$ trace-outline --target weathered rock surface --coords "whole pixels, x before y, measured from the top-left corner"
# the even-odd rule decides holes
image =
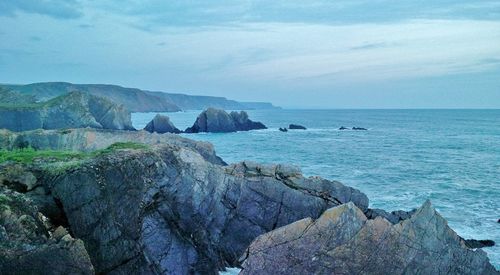
[[[290,124],[288,128],[294,130],[306,130],[307,128],[301,125],[294,124]]]
[[[66,231],[59,229],[58,234],[52,236],[48,228],[47,220],[37,209],[30,200],[21,194],[4,188],[0,186],[0,274],[94,274],[94,270],[88,254],[82,241],[74,238]]]
[[[13,132],[0,129],[0,148],[10,150],[18,148],[22,148],[31,147],[35,149],[43,149],[88,152],[106,148],[115,143],[120,142],[134,142],[152,145],[161,144],[170,144],[190,148],[198,152],[208,161],[216,164],[225,165],[224,161],[216,155],[212,144],[201,141],[196,141],[178,136],[173,134],[163,134],[151,133],[144,131],[118,131],[86,128],[84,129],[46,130],[38,130],[22,132]]]
[[[8,129],[14,131],[24,131],[38,129],[53,129],[76,128],[83,128],[88,127],[121,130],[135,130],[132,126],[130,112],[122,106],[117,105],[106,99],[79,92],[72,92],[46,102],[26,105],[0,105],[0,128]]]
[[[458,235],[448,227],[447,222],[434,209],[428,200],[422,207],[412,214],[410,218],[393,225],[381,216],[369,221],[361,210],[353,204],[349,203],[327,210],[317,219],[306,218],[260,236],[251,244],[246,253],[241,274],[498,274],[483,251],[469,249]]]
[[[184,274],[193,273],[214,274],[225,266],[238,264],[238,258],[255,237],[279,227],[309,216],[318,217],[325,209],[351,201],[366,211],[368,204],[368,198],[357,190],[316,177],[305,179],[297,168],[280,165],[261,165],[250,162],[245,162],[228,166],[222,166],[208,162],[196,151],[187,147],[171,145],[160,145],[148,150],[120,150],[88,160],[54,176],[44,175],[43,188],[60,203],[72,233],[84,241],[96,272],[113,273],[143,273]]]
[[[160,134],[165,133],[173,133],[177,134],[181,132],[170,120],[168,116],[158,114],[145,126],[144,130],[145,130],[151,133],[155,132]]]
[[[234,111],[229,114],[225,111],[219,109],[209,108],[200,114],[192,127],[186,129],[185,132],[189,133],[210,132],[227,132],[246,131],[258,129],[266,129],[266,126],[259,122],[255,122],[249,119],[247,113],[243,111],[239,112],[240,113]]]

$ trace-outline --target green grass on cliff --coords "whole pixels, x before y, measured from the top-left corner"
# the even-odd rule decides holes
[[[23,164],[28,164],[33,163],[34,160],[41,159],[52,162],[69,161],[80,160],[97,156],[97,155],[111,153],[117,150],[126,149],[147,149],[150,147],[144,144],[129,142],[119,142],[111,145],[108,148],[91,152],[76,152],[68,151],[46,150],[36,150],[32,148],[15,149],[10,151],[6,150],[0,150],[0,163],[10,161]]]
[[[61,161],[71,159],[80,159],[84,157],[86,153],[76,152],[63,151],[45,150],[36,150],[32,148],[24,148],[10,151],[4,150],[0,150],[0,163],[10,161],[26,164],[31,163],[38,158],[49,159],[55,161]]]

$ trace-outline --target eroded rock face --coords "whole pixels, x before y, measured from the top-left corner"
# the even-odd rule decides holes
[[[238,259],[255,237],[305,217],[317,217],[326,209],[344,203],[352,201],[362,209],[367,209],[368,198],[359,191],[341,184],[318,178],[304,178],[296,167],[284,166],[264,166],[249,162],[240,163],[229,166],[221,166],[208,162],[197,152],[188,148],[169,145],[163,145],[148,151],[140,150],[124,150],[98,157],[55,178],[45,186],[62,205],[72,231],[78,237],[84,240],[95,268],[97,272],[124,273],[152,272],[167,274],[186,274],[194,272],[202,274],[214,274],[225,266],[238,264]]]
[[[210,132],[227,132],[246,131],[258,129],[266,129],[267,127],[261,123],[252,121],[248,118],[248,114],[246,112],[242,111],[238,113],[234,111],[229,114],[223,110],[211,108],[209,108],[200,114],[192,127],[186,129],[185,132],[189,133]]]
[[[145,126],[144,130],[145,130],[151,133],[155,132],[160,134],[167,133],[173,133],[177,134],[181,132],[178,128],[176,128],[172,122],[170,120],[168,116],[158,114]]]
[[[94,270],[84,244],[81,240],[73,238],[67,231],[60,229],[55,235],[49,231],[50,226],[45,218],[38,210],[34,203],[19,193],[0,187],[0,269],[2,274],[94,274]]]
[[[250,246],[244,256],[243,270],[241,274],[406,274],[498,274],[483,251],[469,249],[458,235],[448,227],[447,222],[434,209],[428,201],[407,219],[393,225],[381,216],[369,221],[361,210],[350,202],[327,210],[316,220],[309,218],[301,220],[258,237]]]
[[[76,128],[83,128],[88,127],[121,130],[135,130],[132,126],[130,112],[120,105],[117,105],[107,99],[80,92],[72,92],[70,93],[43,103],[27,105],[19,105],[5,106],[0,108],[0,128],[8,129],[14,131],[25,131],[37,129],[53,129]]]

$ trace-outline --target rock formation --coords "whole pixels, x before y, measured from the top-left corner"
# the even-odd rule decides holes
[[[280,126],[279,131],[284,132],[288,132],[288,129],[286,128],[281,128]]]
[[[84,128],[86,127],[122,130],[135,130],[132,126],[130,114],[126,109],[113,103],[106,99],[79,92],[73,92],[46,102],[26,105],[22,104],[0,105],[0,127],[14,131],[24,131],[38,129]]]
[[[309,273],[323,270],[328,274],[332,270],[346,273],[360,270],[378,273],[406,270],[470,273],[472,269],[487,274],[495,272],[482,250],[470,250],[428,203],[416,211],[397,211],[389,213],[382,210],[368,208],[368,198],[358,190],[318,177],[304,178],[297,167],[282,165],[263,165],[247,161],[228,166],[216,156],[210,144],[192,141],[173,134],[153,134],[143,131],[134,132],[89,129],[34,131],[22,133],[0,131],[0,148],[15,148],[26,145],[63,150],[83,150],[81,159],[77,156],[67,160],[46,157],[23,165],[9,161],[0,164],[0,188],[26,200],[41,212],[53,226],[45,227],[47,241],[37,241],[36,245],[53,248],[58,268],[75,267],[85,271],[100,273],[131,274],[215,274],[227,266],[238,266],[244,254],[243,273],[276,272]],[[16,265],[22,265],[28,273],[45,261],[45,249],[35,258],[16,258],[11,260],[16,250],[5,250],[5,256],[0,257],[0,269],[7,274],[17,272]],[[87,152],[93,148],[105,148],[104,144],[119,140],[149,143],[145,146]],[[279,242],[279,238],[286,239],[295,258],[281,258],[284,253],[279,244],[271,254],[259,253],[260,249],[272,249],[268,244]],[[334,260],[317,251],[334,253]],[[72,247],[65,254],[58,247]],[[84,242],[88,256],[83,251],[79,240]],[[75,273],[66,268],[58,273]],[[316,261],[304,255],[318,255]],[[0,219],[0,225],[6,228],[7,223]],[[281,270],[273,269],[281,261]],[[11,232],[24,232],[17,227]],[[11,220],[20,221],[20,214]],[[382,217],[391,217],[392,223]],[[309,271],[301,268],[313,266]],[[277,238],[269,238],[268,232]],[[90,258],[90,268],[86,257]]]
[[[241,274],[498,274],[483,251],[469,249],[458,235],[449,227],[428,201],[409,218],[394,225],[381,216],[369,221],[361,210],[351,202],[325,211],[317,220],[307,218],[259,236],[250,246],[246,253]]]
[[[88,254],[82,241],[74,238],[66,231],[62,227],[57,230],[52,230],[47,218],[40,213],[34,203],[21,194],[0,186],[0,269],[2,274],[94,274],[94,270]]]
[[[172,122],[170,120],[168,116],[158,114],[145,126],[144,130],[145,130],[151,133],[155,132],[160,134],[165,133],[173,133],[177,134],[181,132],[178,128],[176,128]]]
[[[137,142],[150,145],[163,144],[168,144],[185,147],[196,151],[206,160],[214,164],[225,165],[225,162],[215,154],[214,148],[211,143],[184,138],[178,135],[150,133],[145,131],[118,131],[86,128],[84,129],[46,130],[38,130],[22,132],[13,132],[0,129],[0,148],[10,150],[29,147],[39,150],[55,150],[70,151],[89,152],[106,148],[115,143],[122,142]]]
[[[223,110],[213,108],[209,108],[202,112],[197,118],[193,126],[189,128],[187,128],[185,132],[189,133],[210,132],[228,132],[245,131],[259,129],[267,129],[267,127],[261,123],[252,121],[248,118],[248,114],[246,112],[242,111],[238,113],[234,111],[229,114]]]
[[[297,130],[306,130],[307,128],[301,125],[294,124],[290,124],[288,128],[292,130],[292,129]]]

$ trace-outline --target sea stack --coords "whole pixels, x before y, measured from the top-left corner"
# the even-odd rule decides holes
[[[147,126],[143,129],[151,133],[155,132],[160,134],[165,133],[173,133],[177,134],[182,132],[177,128],[174,125],[170,120],[168,116],[158,114],[146,125]]]
[[[224,110],[212,108],[208,108],[199,115],[196,120],[192,127],[187,128],[185,132],[188,133],[211,132],[218,133],[228,132],[245,131],[260,129],[268,129],[265,125],[259,122],[254,122],[248,118],[248,114],[244,111],[238,112],[234,111],[229,114]]]

